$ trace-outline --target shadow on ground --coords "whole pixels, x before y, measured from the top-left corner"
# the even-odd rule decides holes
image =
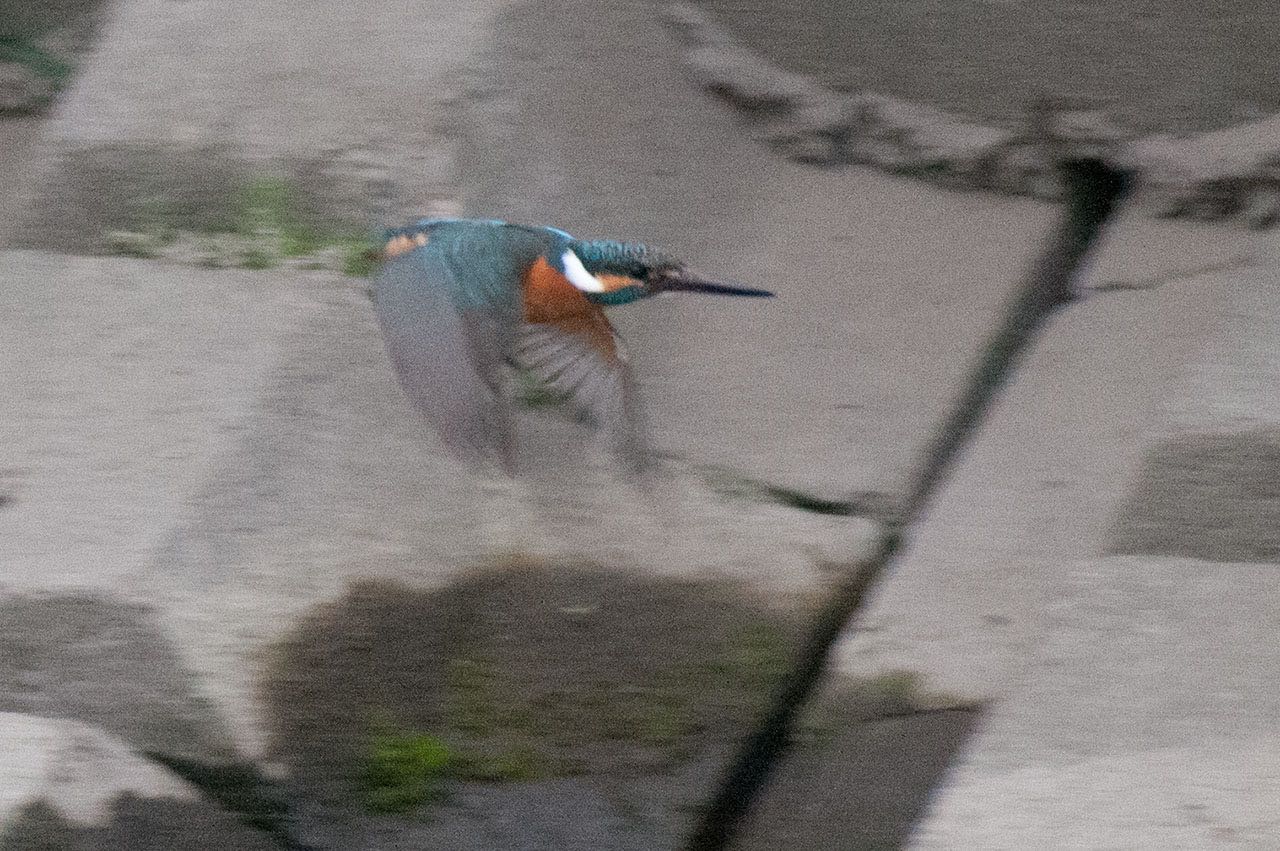
[[[1177,436],[1164,441],[1149,452],[1139,477],[1117,515],[1108,551],[1114,554],[1150,554],[1194,558],[1210,561],[1276,563],[1280,558],[1280,429],[1260,429],[1237,434],[1196,434]]]
[[[173,848],[191,851],[271,851],[280,847],[267,838],[244,826],[234,817],[204,803],[138,797],[126,794],[119,797],[112,805],[109,819],[101,826],[80,826],[63,819],[53,808],[41,802],[30,803],[14,818],[0,838],[0,851],[108,851],[115,849],[134,851],[168,851]]]
[[[515,563],[484,568],[443,589],[423,590],[385,581],[356,584],[339,600],[312,612],[273,650],[262,686],[273,759],[288,768],[293,840],[314,847],[446,847],[458,849],[654,849],[680,847],[743,736],[753,730],[794,658],[807,613],[773,607],[738,587],[710,582],[640,577],[584,565],[561,567]],[[886,847],[903,839],[945,767],[967,735],[976,711],[921,711],[912,678],[850,684],[813,716],[764,805],[762,827],[749,832],[747,848],[777,847],[779,837],[816,849],[836,829],[855,847]]]
[[[144,607],[92,596],[14,598],[0,603],[0,710],[47,717],[72,719],[95,725],[123,739],[139,751],[157,751],[209,759],[226,759],[233,753],[229,735],[210,704],[193,689],[193,676],[153,622],[150,610]]]
[[[733,847],[739,851],[821,851],[837,848],[847,851],[870,851],[903,847],[949,767],[974,732],[983,715],[978,707],[964,707],[922,710],[909,688],[899,693],[881,686],[847,691],[826,699],[812,712],[808,736],[817,741],[794,749],[780,764]]]
[[[446,588],[428,592],[393,583],[358,583],[342,599],[311,614],[277,648],[263,687],[274,758],[288,765],[304,798],[321,802],[347,829],[380,831],[377,822],[392,816],[422,821],[423,839],[464,843],[455,847],[659,847],[671,845],[685,818],[679,811],[697,803],[727,752],[753,721],[789,663],[801,628],[800,616],[768,607],[738,589],[704,582],[643,578],[586,566],[560,568],[515,564],[482,570]],[[513,825],[503,813],[527,813]],[[488,824],[458,827],[477,819]]]

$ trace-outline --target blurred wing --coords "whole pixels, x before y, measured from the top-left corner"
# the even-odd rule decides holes
[[[450,266],[439,252],[427,246],[391,259],[382,266],[375,288],[375,306],[387,348],[398,379],[418,411],[437,429],[448,449],[467,462],[481,467],[495,462],[509,473],[514,472],[514,447],[509,410],[501,393],[502,365],[513,329],[505,328],[502,315],[492,316],[479,309],[461,311],[453,294],[458,286]]]
[[[615,331],[601,310],[596,308],[589,311],[555,318],[554,323],[525,323],[521,327],[516,349],[516,362],[532,374],[556,395],[566,397],[574,407],[608,435],[614,449],[635,472],[644,472],[652,465],[652,458],[642,407],[624,351]]]

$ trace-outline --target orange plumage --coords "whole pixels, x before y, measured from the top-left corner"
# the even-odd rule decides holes
[[[524,320],[529,323],[548,324],[587,342],[611,362],[618,362],[619,356],[613,329],[600,306],[593,303],[562,274],[551,266],[544,257],[539,257],[524,276],[523,285]]]

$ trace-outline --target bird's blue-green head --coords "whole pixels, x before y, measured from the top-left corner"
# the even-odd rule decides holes
[[[682,263],[669,255],[645,245],[607,240],[571,240],[560,259],[565,276],[593,302],[609,305],[623,304],[665,292],[698,292],[712,294],[757,297],[771,297],[774,293],[755,288],[709,281],[691,271]]]

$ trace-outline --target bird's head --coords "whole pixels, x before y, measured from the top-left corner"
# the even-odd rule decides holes
[[[690,292],[731,296],[772,297],[773,293],[766,290],[709,280],[670,256],[644,245],[603,241],[575,241],[568,249],[564,258],[566,276],[591,300],[602,304],[617,305],[668,292]]]

